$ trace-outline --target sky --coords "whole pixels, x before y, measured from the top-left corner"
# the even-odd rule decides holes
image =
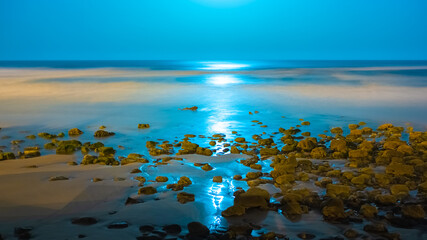
[[[427,60],[427,1],[423,0],[122,0],[0,0],[0,60],[313,60]]]

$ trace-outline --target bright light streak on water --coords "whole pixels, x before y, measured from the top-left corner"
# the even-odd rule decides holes
[[[237,84],[242,83],[242,81],[234,76],[233,75],[223,74],[219,74],[217,75],[213,75],[209,77],[208,76],[207,82],[212,85],[220,86],[224,86]]]
[[[221,62],[201,62],[204,66],[199,69],[204,70],[217,70],[215,71],[221,70],[225,71],[226,70],[237,70],[250,67],[250,65],[246,64],[233,63]]]

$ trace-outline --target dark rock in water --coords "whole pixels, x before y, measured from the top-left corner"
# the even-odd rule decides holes
[[[181,202],[179,203],[184,204],[188,202],[193,202],[195,199],[195,195],[190,193],[182,192],[177,195],[178,202]]]
[[[57,177],[53,177],[49,178],[49,181],[56,181],[66,180],[70,179],[64,176],[55,176]]]
[[[301,239],[314,239],[316,236],[314,234],[306,233],[299,233],[297,236]]]
[[[141,129],[145,129],[150,128],[150,125],[148,124],[138,124],[138,128]]]
[[[359,234],[356,230],[352,229],[349,229],[344,232],[344,236],[348,238],[355,238],[359,236]]]
[[[186,110],[197,111],[198,109],[198,107],[196,106],[192,106],[194,107],[186,107],[179,110]]]
[[[125,205],[130,205],[142,203],[144,202],[142,200],[129,197],[128,197],[125,203]]]
[[[139,227],[140,232],[145,233],[151,232],[154,231],[154,227],[150,225],[144,225]]]
[[[81,130],[77,128],[72,128],[74,129],[70,129],[68,132],[68,135],[71,136],[78,136],[82,134],[83,134],[83,130],[82,132]]]
[[[373,224],[368,224],[363,227],[364,231],[371,233],[377,233],[375,234],[382,233],[387,233],[388,231],[385,225],[386,224],[378,223],[371,223]]]
[[[92,217],[81,217],[83,218],[78,218],[72,219],[71,223],[74,224],[78,225],[82,225],[87,226],[95,224],[98,222],[97,219],[96,219]]]
[[[151,195],[157,193],[157,191],[154,187],[150,186],[146,186],[148,187],[143,187],[139,189],[138,194]]]
[[[130,225],[127,222],[123,221],[122,222],[118,222],[112,223],[108,225],[108,229],[123,229],[128,227]]]
[[[86,235],[80,234],[79,233],[78,238],[86,238]]]
[[[210,231],[209,230],[207,227],[199,222],[192,222],[187,225],[189,233],[190,236],[199,237],[205,237],[209,236]]]
[[[31,237],[31,233],[30,233],[33,228],[31,227],[16,227],[14,230],[14,236],[21,240],[22,239],[30,239]]]
[[[158,236],[140,236],[135,239],[139,240],[163,240],[163,238]]]
[[[163,227],[163,229],[166,233],[175,235],[180,233],[182,230],[180,226],[176,224],[170,224],[172,225],[167,225]]]
[[[115,133],[102,130],[99,130],[94,133],[94,137],[100,138],[107,137],[115,135]]]

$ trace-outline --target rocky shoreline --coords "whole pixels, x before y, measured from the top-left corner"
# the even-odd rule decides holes
[[[3,162],[18,161],[41,156],[41,149],[49,150],[59,155],[72,155],[79,151],[83,156],[81,160],[68,161],[69,168],[87,165],[112,165],[107,167],[115,169],[128,164],[133,167],[129,173],[136,188],[131,195],[126,197],[125,206],[144,204],[148,197],[169,191],[176,192],[176,201],[183,205],[197,201],[199,193],[186,191],[195,182],[192,175],[171,178],[166,175],[146,175],[147,168],[160,168],[175,162],[192,166],[197,171],[208,173],[216,168],[213,161],[188,163],[184,160],[191,154],[214,158],[218,153],[216,146],[221,145],[221,153],[243,156],[237,161],[245,170],[246,174],[215,175],[209,180],[214,184],[233,182],[246,183],[245,187],[236,187],[231,197],[233,204],[221,211],[222,217],[233,222],[254,210],[278,213],[292,222],[299,222],[304,215],[317,212],[323,216],[323,221],[333,225],[340,224],[346,225],[345,229],[330,236],[317,236],[309,232],[294,233],[299,239],[402,239],[399,229],[417,229],[426,237],[427,181],[427,132],[415,131],[410,127],[400,127],[387,123],[372,129],[363,122],[348,125],[349,134],[344,135],[345,129],[334,127],[315,137],[308,131],[302,132],[301,128],[310,126],[310,122],[301,119],[301,124],[287,129],[281,128],[271,134],[263,133],[253,135],[249,140],[234,131],[232,137],[221,134],[206,136],[187,134],[180,140],[146,141],[145,145],[148,155],[133,153],[123,156],[116,156],[117,148],[105,145],[102,140],[114,137],[115,133],[107,131],[105,125],[92,134],[95,142],[80,142],[78,137],[88,133],[77,128],[70,129],[67,134],[55,134],[43,132],[26,136],[28,141],[38,138],[46,140],[43,146],[31,146],[16,152],[0,150],[0,167]],[[251,222],[232,224],[222,229],[211,229],[196,220],[190,223],[179,222],[165,226],[143,225],[139,227],[141,234],[135,239],[289,239],[288,233],[265,232],[253,237],[253,231],[264,227]],[[19,239],[44,238],[31,233],[33,229],[16,226],[13,236]],[[98,223],[97,218],[88,216],[73,219],[72,224],[89,226]],[[107,229],[126,229],[129,224],[125,221],[108,224]],[[72,181],[68,175],[54,175],[48,181]],[[209,144],[204,147],[194,142],[196,138],[209,140]],[[149,129],[151,124],[142,123],[134,128]],[[19,146],[22,140],[11,140],[11,146]],[[101,177],[93,177],[92,182],[103,182]],[[258,121],[252,121],[262,127],[266,125]],[[126,179],[114,178],[117,183]],[[36,164],[27,168],[39,168]],[[358,224],[359,228],[353,228],[353,224]],[[0,235],[0,239],[9,239],[4,236]],[[83,234],[77,238],[89,237]],[[274,188],[275,193],[267,189]]]

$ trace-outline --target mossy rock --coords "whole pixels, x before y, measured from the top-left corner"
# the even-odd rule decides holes
[[[395,184],[390,186],[390,190],[391,194],[399,198],[403,198],[409,195],[409,189],[406,185],[400,184]]]
[[[338,198],[333,198],[326,200],[323,204],[322,213],[325,220],[340,220],[344,219],[348,217],[348,215],[344,210],[344,204],[342,200]]]
[[[114,132],[110,132],[103,130],[98,130],[94,133],[94,137],[99,138],[109,137],[115,135],[115,133]]]
[[[363,204],[360,209],[360,213],[366,218],[374,218],[378,213],[378,209],[376,207],[369,204]]]
[[[398,176],[413,176],[414,172],[414,168],[413,166],[400,163],[392,163],[386,167],[386,173],[391,175]]]
[[[260,155],[263,156],[273,156],[278,154],[279,152],[280,151],[276,148],[272,148],[266,147],[268,148],[261,148],[260,151]]]
[[[297,148],[301,149],[302,151],[309,152],[314,149],[317,145],[317,141],[314,141],[313,138],[310,138],[302,140],[297,144]]]
[[[138,194],[143,195],[152,195],[156,193],[157,193],[157,191],[154,187],[150,186],[146,186],[148,187],[143,187],[138,190]]]
[[[38,136],[45,139],[51,139],[56,138],[59,136],[51,134],[44,132],[40,132],[42,133],[38,133]]]
[[[195,195],[190,193],[182,192],[177,194],[177,198],[178,202],[181,202],[179,203],[184,204],[188,202],[192,202],[195,201]]]
[[[82,161],[81,164],[85,165],[94,164],[94,163],[97,158],[98,157],[94,156],[88,154],[84,156]]]
[[[36,136],[34,135],[29,135],[27,136],[26,137],[26,138],[31,140],[36,139]]]
[[[148,124],[138,124],[138,129],[146,129],[150,128],[150,125]]]
[[[211,150],[208,148],[206,148],[198,147],[196,151],[196,154],[207,156],[212,156],[213,154],[212,150]]]
[[[99,153],[99,156],[105,156],[110,157],[114,156],[114,155],[116,152],[117,151],[113,149],[115,148],[109,147],[100,147],[94,151]]]
[[[402,215],[407,218],[414,219],[424,219],[425,217],[425,213],[424,209],[422,205],[405,205],[401,207]]]
[[[210,171],[214,168],[208,164],[204,164],[201,169],[205,171]]]
[[[247,192],[241,193],[236,196],[234,200],[234,206],[238,205],[246,208],[250,208],[259,207],[263,209],[267,209],[268,207],[269,202],[270,198],[270,194],[265,190],[260,188],[249,188]]]
[[[14,153],[10,152],[0,152],[0,161],[3,160],[8,160],[15,159],[16,157]]]
[[[249,179],[256,179],[262,176],[262,173],[260,172],[249,172],[246,174],[246,178]]]
[[[239,138],[235,138],[235,142],[241,143],[245,143],[246,141],[247,140],[243,137],[237,137]]]
[[[190,180],[191,179],[185,176],[183,176],[181,177],[180,178],[178,182],[178,184],[185,186],[190,186],[192,183],[192,181]]]
[[[275,182],[280,185],[284,185],[293,183],[294,181],[295,183],[295,176],[292,174],[284,174],[280,176],[275,179]]]
[[[73,128],[69,130],[68,133],[69,136],[78,136],[83,134],[83,130],[82,132],[81,130],[77,128]]]
[[[222,216],[225,217],[241,216],[245,214],[246,210],[246,208],[238,205],[236,207],[235,205],[228,208],[221,213]]]
[[[167,177],[163,176],[157,176],[155,180],[157,181],[155,182],[167,182],[169,179]]]
[[[343,133],[343,129],[339,127],[335,127],[330,130],[331,132],[331,133],[339,135],[342,135]]]
[[[223,179],[222,176],[214,176],[213,178],[213,182],[220,183],[222,183]]]
[[[261,146],[272,146],[270,145],[274,144],[274,140],[272,138],[268,138],[266,139],[258,139],[258,144]]]
[[[326,192],[328,196],[335,197],[343,199],[347,199],[350,196],[351,192],[351,187],[349,186],[338,184],[328,184],[326,187]]]
[[[56,148],[56,154],[62,154],[67,155],[72,154],[77,150],[75,146],[73,145],[62,145],[64,144],[60,145]]]
[[[312,150],[310,154],[312,158],[317,159],[322,159],[326,158],[327,154],[325,149],[322,147],[317,147]]]
[[[386,194],[376,195],[375,199],[377,203],[386,206],[391,206],[396,204],[397,203],[397,199],[394,195]]]
[[[41,154],[39,150],[27,149],[28,150],[24,150],[23,156],[26,158],[32,158],[41,156]]]
[[[360,127],[359,126],[358,124],[349,124],[348,127],[350,130],[354,130]]]
[[[56,181],[69,180],[69,178],[64,176],[57,176],[53,177],[51,177],[50,176],[49,181]]]
[[[311,123],[309,121],[305,121],[300,124],[304,126],[309,126]]]

